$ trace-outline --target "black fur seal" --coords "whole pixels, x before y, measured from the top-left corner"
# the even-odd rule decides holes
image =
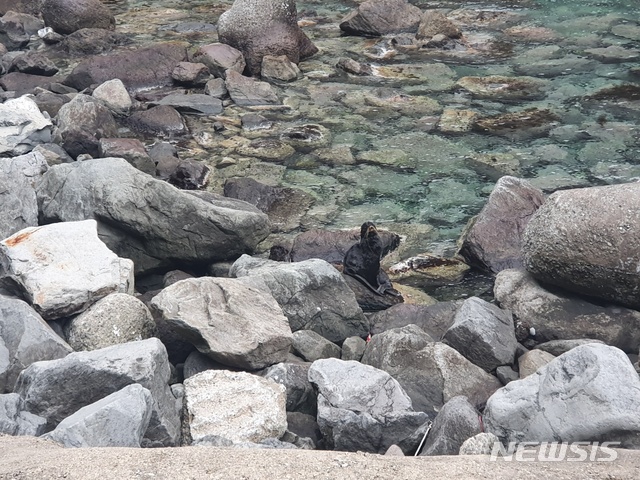
[[[360,241],[352,246],[346,253],[343,262],[344,267],[343,272],[355,278],[375,293],[379,295],[383,295],[389,293],[395,296],[401,295],[397,290],[393,289],[391,282],[386,274],[380,267],[380,263],[383,253],[383,243],[373,222],[366,222],[361,226],[360,237]]]

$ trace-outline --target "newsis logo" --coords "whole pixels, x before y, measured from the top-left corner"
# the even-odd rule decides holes
[[[611,462],[617,459],[618,454],[613,448],[620,446],[621,442],[593,442],[579,441],[577,442],[512,442],[506,447],[500,442],[494,442],[491,453],[490,461],[495,461],[500,458],[505,461],[526,462],[556,462],[560,461],[575,462]]]

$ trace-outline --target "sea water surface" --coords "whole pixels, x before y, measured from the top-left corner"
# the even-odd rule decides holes
[[[192,157],[210,164],[214,172],[209,189],[220,193],[226,178],[247,175],[265,183],[301,189],[314,200],[295,232],[301,229],[356,227],[368,219],[380,225],[403,226],[418,232],[415,250],[449,254],[455,250],[455,242],[468,220],[482,208],[497,178],[506,173],[525,178],[547,193],[559,189],[633,181],[640,177],[640,132],[638,126],[640,106],[640,2],[631,0],[411,1],[422,9],[439,8],[462,29],[463,39],[449,48],[415,48],[409,34],[372,38],[342,35],[338,25],[344,16],[358,6],[354,1],[310,0],[298,2],[299,23],[321,52],[299,64],[304,76],[295,82],[275,87],[286,108],[256,110],[275,124],[269,131],[244,132],[236,121],[249,110],[230,105],[224,111],[226,130],[215,132],[212,118],[190,116],[188,120],[193,139],[178,142],[181,158]],[[188,40],[194,47],[218,41],[215,26],[220,15],[231,6],[231,0],[111,0],[110,4],[117,11],[117,30],[132,35],[137,46],[164,40]],[[305,124],[318,124],[326,128],[328,141],[318,150],[296,154],[285,161],[275,162],[243,157],[234,148],[242,137],[278,137],[284,129]],[[485,95],[472,94],[457,83],[462,78],[496,76],[537,78],[544,81],[535,93],[505,89],[504,83],[488,84]],[[526,126],[526,115],[499,132],[471,129],[463,119],[469,115],[479,118],[528,111],[545,111],[542,126]],[[350,76],[335,66],[341,57],[372,65],[373,76]]]

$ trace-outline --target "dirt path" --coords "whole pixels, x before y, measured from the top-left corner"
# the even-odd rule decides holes
[[[207,447],[189,447],[165,449],[96,448],[78,449],[64,449],[50,442],[31,437],[12,437],[0,435],[0,479],[75,479],[90,480],[165,479],[170,480],[193,479],[254,479],[259,480],[312,479],[316,480],[385,479],[401,480],[416,479],[436,480],[441,479],[492,479],[496,478],[544,480],[585,479],[639,479],[640,475],[640,451],[619,451],[618,459],[613,462],[599,462],[577,463],[573,462],[519,463],[500,461],[491,463],[486,456],[409,458],[401,457],[386,457],[372,454],[317,451],[269,450],[236,450]]]

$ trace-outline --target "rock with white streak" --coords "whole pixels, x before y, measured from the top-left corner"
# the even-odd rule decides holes
[[[245,285],[237,279],[206,277],[181,280],[166,288],[151,301],[152,307],[160,313],[164,322],[201,352],[218,362],[233,367],[254,370],[263,368],[285,361],[291,346],[292,336],[287,319],[279,306],[272,296],[265,292]]]
[[[589,344],[575,348],[553,360],[533,374],[521,380],[512,382],[499,390],[488,400],[484,415],[486,431],[496,434],[503,443],[528,441],[538,442],[617,441],[624,448],[640,448],[640,379],[626,355],[617,348],[599,344]]]
[[[200,443],[208,438],[234,443],[245,442],[258,443],[269,438],[279,439],[285,432],[287,427],[287,417],[285,407],[285,388],[272,380],[247,373],[221,370],[209,370],[193,376],[185,381],[185,402],[188,419],[188,430],[193,443]]]
[[[153,398],[151,419],[144,435],[143,446],[174,446],[180,442],[180,420],[175,398],[168,384],[171,373],[166,350],[163,344],[155,338],[145,340],[117,345],[93,351],[72,353],[61,359],[34,363],[22,372],[17,380],[15,391],[23,398],[25,410],[46,418],[49,429],[54,428],[63,420],[79,410],[129,385],[137,383],[149,390]]]
[[[432,428],[422,449],[420,455],[426,456],[443,455],[457,455],[464,441],[482,432],[482,426],[479,413],[474,406],[470,404],[465,396],[456,396],[449,400],[442,408],[434,420]]]
[[[0,205],[2,205],[2,222],[0,222],[0,240],[5,238],[24,228],[38,225],[38,209],[35,188],[41,177],[48,167],[46,159],[41,153],[31,152],[27,154],[11,158],[0,159]]]
[[[75,351],[94,350],[121,343],[146,339],[155,335],[155,322],[146,305],[134,296],[123,293],[113,293],[98,301],[81,314],[67,322],[64,328],[65,337]]]
[[[40,315],[47,320],[52,320],[81,312],[93,303],[111,293],[129,290],[133,285],[133,266],[131,260],[121,259],[114,253],[98,238],[95,220],[86,221],[61,223],[24,229],[0,242],[0,263],[5,275],[18,285],[24,295]]]
[[[150,391],[138,384],[132,384],[97,401],[82,408],[62,421],[54,430],[44,435],[44,437],[55,441],[67,447],[140,447],[143,436],[149,424],[153,406],[153,399]]]
[[[284,386],[286,390],[286,408],[287,412],[300,412],[315,415],[317,411],[317,400],[315,391],[308,379],[308,371],[311,363],[280,363],[258,372],[261,376],[268,378]]]
[[[34,100],[26,95],[15,99],[8,100],[0,105],[0,117],[3,121],[0,125],[0,155],[7,155],[14,156],[24,154],[32,150],[36,145],[50,142],[53,128],[51,120],[43,115]]]
[[[300,262],[284,263],[242,255],[232,266],[229,272],[229,276],[241,278],[246,282],[267,289],[274,297],[287,317],[292,331],[303,329],[312,330],[333,342],[338,343],[351,336],[366,336],[369,331],[368,322],[358,304],[355,296],[336,269],[324,260],[312,259]]]
[[[22,300],[6,296],[0,294],[0,394],[13,391],[16,380],[21,371],[34,362],[61,358],[72,352],[71,347],[51,329],[35,310]]]
[[[411,400],[397,381],[384,371],[353,361],[345,361],[331,358],[318,360],[312,364],[309,370],[309,380],[318,388],[318,424],[325,437],[328,447],[337,450],[356,451],[360,450],[382,454],[392,445],[411,435],[417,428],[428,420],[427,414],[413,411]]]

